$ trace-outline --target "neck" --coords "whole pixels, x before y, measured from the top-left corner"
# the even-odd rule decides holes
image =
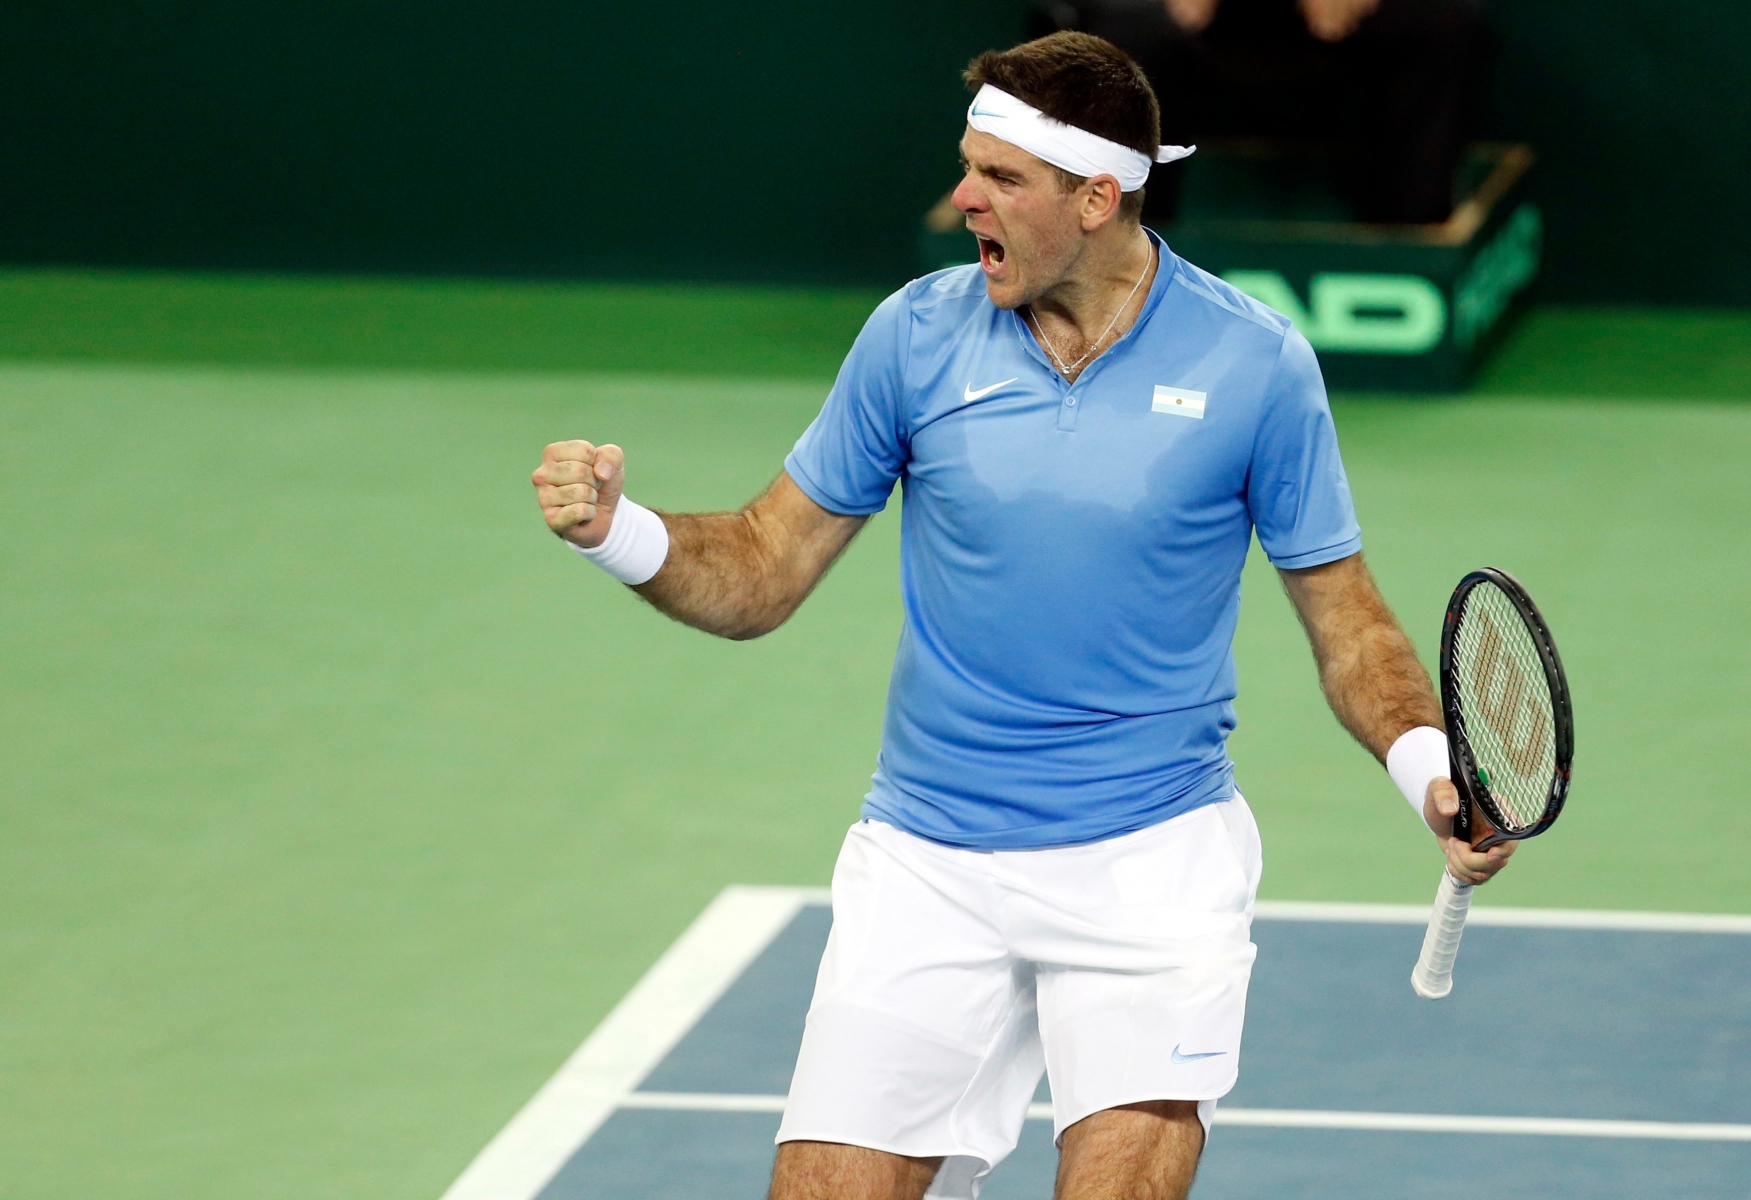
[[[1068,274],[1029,304],[1036,318],[1056,326],[1066,326],[1085,342],[1098,338],[1126,296],[1136,290],[1136,295],[1146,295],[1157,267],[1152,242],[1139,225],[1110,229],[1114,237],[1097,239],[1081,256]]]
[[[1159,264],[1152,241],[1138,226],[1116,234],[1109,250],[1106,245],[1091,246],[1063,279],[1027,306],[1036,337],[1052,362],[1067,380],[1074,381],[1090,363],[1127,333],[1141,311]]]

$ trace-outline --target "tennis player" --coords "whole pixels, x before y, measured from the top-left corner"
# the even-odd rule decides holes
[[[1231,653],[1243,563],[1254,531],[1301,615],[1331,707],[1353,735],[1386,764],[1463,882],[1484,882],[1505,863],[1511,843],[1479,854],[1449,835],[1456,803],[1432,684],[1369,574],[1317,362],[1287,319],[1181,259],[1137,218],[1150,165],[1191,150],[1159,146],[1158,104],[1140,69],[1106,41],[1065,32],[974,60],[957,205],[978,240],[980,262],[918,279],[882,302],[861,332],[823,406],[766,492],[737,513],[656,514],[625,497],[622,449],[576,440],[549,445],[533,478],[549,528],[669,616],[726,638],[754,638],[781,625],[900,482],[904,619],[872,788],[834,868],[834,919],[778,1139],[773,1200],[880,1200],[976,1196],[985,1175],[1014,1148],[1042,1071],[1050,1077],[1062,1200],[1184,1196],[1190,1185],[1216,1101],[1236,1083],[1261,855],[1258,834],[1225,752],[1237,683]]]

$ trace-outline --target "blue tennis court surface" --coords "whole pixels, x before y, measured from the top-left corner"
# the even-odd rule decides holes
[[[1530,1197],[1599,1200],[1649,1196],[1744,1199],[1751,1190],[1751,928],[1613,928],[1475,924],[1466,932],[1454,995],[1438,1004],[1417,1000],[1407,982],[1423,932],[1411,919],[1309,919],[1304,911],[1292,919],[1260,917],[1240,1085],[1222,1104],[1193,1195],[1197,1200]],[[656,1061],[537,1189],[542,1200],[757,1200],[764,1195],[778,1121],[831,913],[813,896],[772,921],[775,930]],[[1049,1200],[1055,1163],[1050,1120],[1029,1120],[1020,1148],[996,1169],[984,1194],[992,1200]],[[1491,1041],[1485,1020],[1513,1037]]]

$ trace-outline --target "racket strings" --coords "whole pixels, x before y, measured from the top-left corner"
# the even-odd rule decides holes
[[[1545,667],[1532,634],[1512,601],[1498,587],[1485,583],[1472,588],[1461,611],[1455,637],[1455,661],[1462,725],[1484,785],[1512,831],[1527,828],[1543,818],[1550,800],[1550,787],[1555,769],[1555,721]]]

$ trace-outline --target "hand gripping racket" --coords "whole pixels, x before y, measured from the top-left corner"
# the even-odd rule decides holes
[[[1459,793],[1460,805],[1453,832],[1480,850],[1505,841],[1529,838],[1548,830],[1563,809],[1571,776],[1573,728],[1568,688],[1556,647],[1542,616],[1523,587],[1503,570],[1485,567],[1462,578],[1446,609],[1440,656],[1441,695],[1450,752],[1450,776]],[[1425,999],[1443,998],[1451,991],[1453,969],[1473,890],[1444,871],[1419,959],[1410,979],[1415,992]]]

